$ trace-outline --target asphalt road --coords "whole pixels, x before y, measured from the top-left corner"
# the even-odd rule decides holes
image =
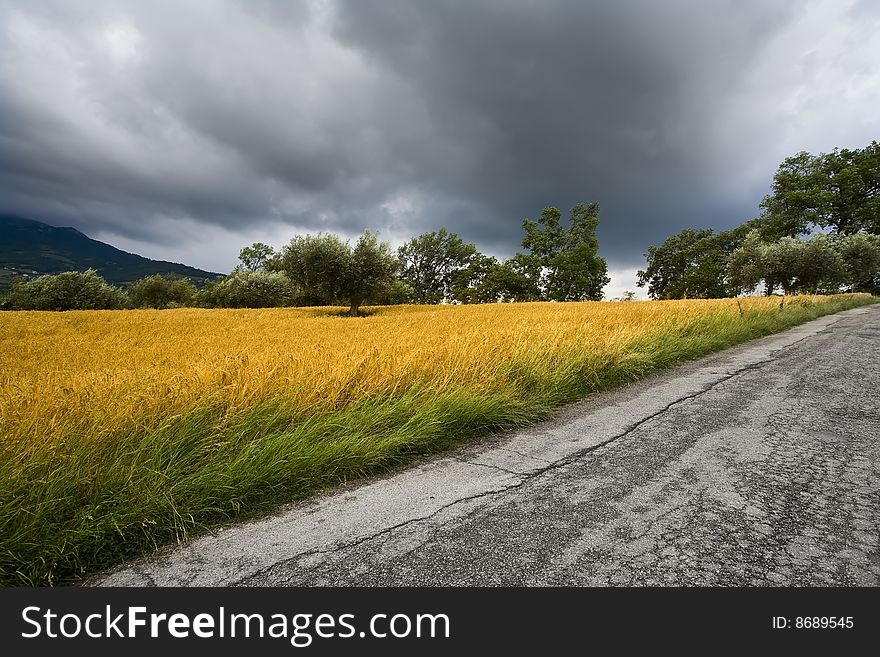
[[[276,517],[226,528],[154,558],[127,565],[91,582],[108,585],[878,585],[880,579],[880,305],[840,313],[700,360],[565,409],[553,420],[525,430],[498,436],[397,473],[288,508]]]

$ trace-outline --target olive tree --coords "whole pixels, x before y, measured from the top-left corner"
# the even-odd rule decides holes
[[[129,297],[133,306],[137,308],[151,308],[162,309],[177,306],[186,306],[192,304],[197,290],[187,279],[167,277],[157,274],[133,281],[128,287]]]
[[[220,280],[208,282],[198,296],[201,305],[212,307],[239,308],[251,308],[282,307],[294,305],[297,295],[297,289],[287,275],[281,272],[237,270]]]
[[[349,316],[360,315],[360,306],[369,298],[379,296],[394,284],[398,263],[387,243],[379,242],[376,235],[366,230],[353,245],[331,234],[296,236],[283,248],[275,266],[289,276],[307,302],[316,305],[326,305],[343,302],[349,306]]]
[[[824,234],[817,234],[807,240],[785,237],[769,243],[761,241],[758,233],[753,231],[748,236],[741,247],[733,252],[728,261],[729,278],[742,292],[751,292],[763,280],[767,294],[772,294],[777,287],[781,287],[784,294],[835,291],[848,281],[847,266],[834,239]]]

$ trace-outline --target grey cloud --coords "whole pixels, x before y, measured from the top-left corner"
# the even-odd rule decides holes
[[[217,3],[3,3],[0,12],[0,208],[109,235],[170,246],[183,237],[167,232],[175,218],[213,230],[247,234],[260,227],[356,232],[370,227],[399,237],[444,225],[492,252],[508,255],[518,247],[521,220],[550,204],[565,208],[582,199],[602,204],[601,252],[620,266],[637,265],[646,246],[687,225],[727,227],[753,216],[778,160],[796,150],[863,144],[876,135],[870,82],[877,81],[878,17],[865,2],[841,9],[830,2],[586,2],[548,1],[418,2],[228,2]],[[843,106],[834,95],[851,88],[861,90]],[[230,259],[242,244],[229,244]]]
[[[651,239],[662,238],[676,222],[712,222],[712,176],[722,175],[714,154],[702,147],[715,104],[724,103],[724,90],[759,51],[761,42],[786,15],[782,10],[766,11],[763,3],[727,7],[704,3],[559,3],[560,11],[549,10],[547,3],[481,3],[478,10],[464,14],[458,5],[432,3],[381,3],[382,13],[367,3],[347,2],[337,34],[410,82],[427,102],[437,132],[467,158],[451,168],[443,157],[423,162],[424,177],[445,181],[445,186],[496,211],[515,227],[520,214],[535,213],[546,204],[569,205],[580,199],[598,199],[604,208],[603,245],[621,257],[633,248],[632,231],[636,226]],[[721,222],[742,220],[743,206],[729,209]]]

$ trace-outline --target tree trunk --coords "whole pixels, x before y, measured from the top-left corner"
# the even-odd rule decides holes
[[[349,311],[347,316],[354,317],[359,317],[359,308],[362,302],[362,299],[352,299]]]

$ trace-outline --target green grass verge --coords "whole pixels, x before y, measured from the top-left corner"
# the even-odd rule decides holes
[[[149,434],[135,428],[98,443],[72,438],[54,449],[33,453],[23,464],[10,445],[0,445],[0,578],[3,585],[73,584],[90,574],[172,541],[179,541],[211,525],[272,512],[279,505],[358,478],[382,472],[421,455],[442,451],[487,432],[513,428],[545,417],[555,408],[686,360],[799,324],[816,317],[876,301],[870,297],[831,297],[826,304],[792,301],[775,312],[707,316],[643,337],[613,355],[574,353],[557,367],[537,369],[527,362],[510,361],[506,384],[493,392],[410,390],[399,396],[361,398],[343,409],[307,416],[280,399],[265,402],[225,422],[222,408],[205,408],[190,415],[173,417]]]

